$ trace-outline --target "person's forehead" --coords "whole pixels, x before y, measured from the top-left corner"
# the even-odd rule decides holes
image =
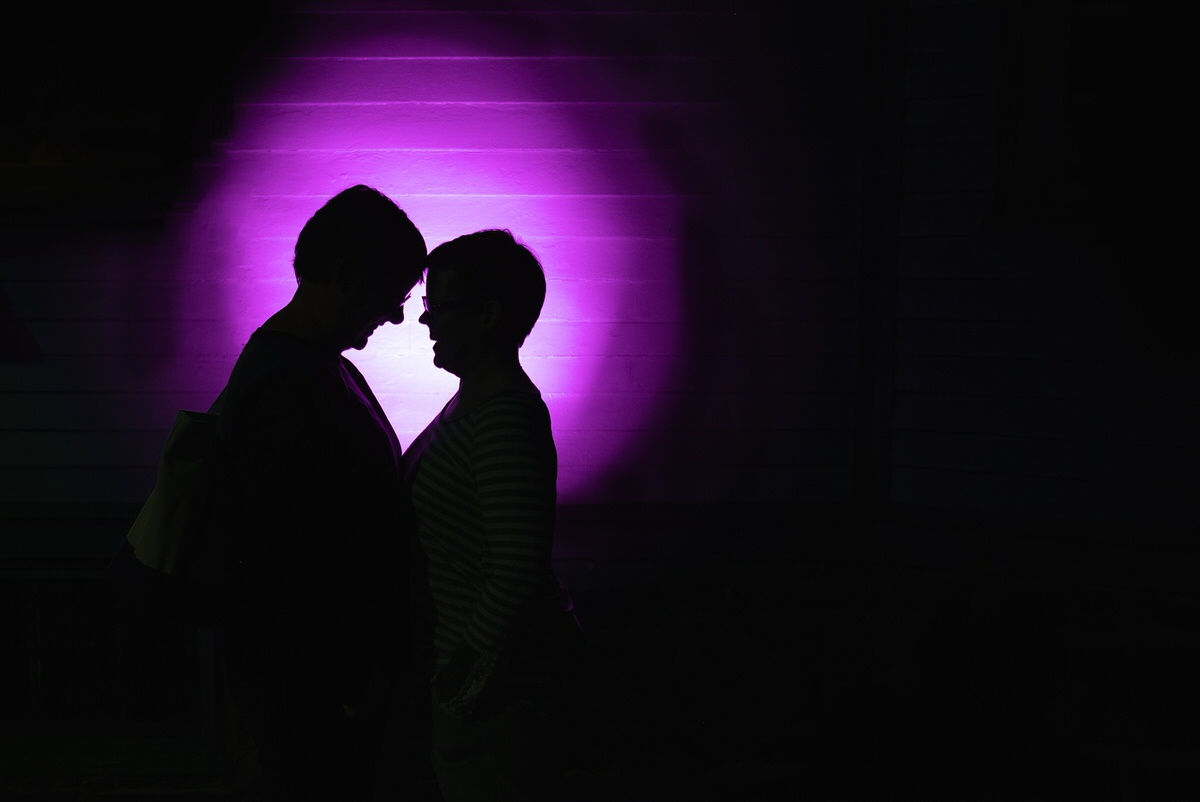
[[[376,279],[376,287],[382,292],[390,294],[406,294],[413,286],[411,277],[399,272],[395,272],[381,275]]]
[[[462,278],[460,272],[454,266],[440,266],[428,270],[426,276],[426,285],[433,294],[440,296],[447,296],[456,295],[462,291]]]

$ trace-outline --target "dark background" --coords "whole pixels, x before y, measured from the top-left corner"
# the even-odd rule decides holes
[[[727,495],[707,500],[597,504],[562,510],[563,537],[575,545],[558,564],[592,635],[594,675],[586,751],[573,780],[581,798],[856,799],[925,793],[962,799],[1165,798],[1200,758],[1194,670],[1200,373],[1185,210],[1192,177],[1176,20],[1131,3],[901,2],[805,5],[762,14],[756,35],[722,42],[718,5],[689,6],[730,59],[727,97],[741,150],[737,189],[715,190],[668,121],[646,133],[683,197],[698,198],[679,243],[688,265],[689,353],[678,381],[699,400],[665,416],[696,415],[695,440],[664,425],[628,463],[715,449],[730,469]],[[289,4],[91,8],[41,3],[4,28],[0,138],[0,272],[61,264],[61,255],[158,231],[171,211],[204,188],[194,169],[229,130],[235,93],[289,30]],[[77,798],[137,787],[232,788],[236,764],[208,639],[128,632],[103,592],[101,555],[128,524],[129,505],[62,506],[3,494],[0,577],[0,798]],[[812,365],[785,356],[730,395],[710,395],[703,367],[709,348],[749,355],[766,340],[837,339],[838,414],[808,428],[847,447],[831,462],[755,440],[764,416],[820,417],[786,400]],[[23,368],[48,362],[21,309],[0,293],[5,477],[28,469],[49,440],[23,425]],[[850,289],[844,315],[796,298],[797,273],[826,253],[827,282]],[[700,313],[725,305],[731,277],[741,333],[719,344]],[[658,42],[662,17],[614,3],[624,31]],[[699,408],[735,403],[744,421],[705,440]],[[820,230],[818,237],[765,236],[746,217],[769,207],[772,225]],[[751,235],[754,248],[706,235],[724,223]],[[822,127],[800,119],[800,107],[841,109]],[[764,474],[796,475],[795,493]],[[761,483],[780,490],[748,504]]]

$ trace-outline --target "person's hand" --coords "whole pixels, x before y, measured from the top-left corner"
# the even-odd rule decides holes
[[[439,668],[434,677],[434,683],[438,698],[444,702],[448,702],[458,696],[464,688],[471,673],[474,668],[478,653],[464,646],[459,648],[452,656],[449,662]]]
[[[472,717],[489,678],[495,665],[495,657],[484,655],[463,644],[454,653],[448,663],[438,670],[434,678],[434,689],[438,703],[447,714],[460,721],[467,721]]]

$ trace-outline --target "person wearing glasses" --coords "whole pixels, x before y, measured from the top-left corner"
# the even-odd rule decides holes
[[[295,246],[294,268],[297,284],[293,298],[250,335],[219,401],[219,433],[232,458],[235,493],[232,540],[237,562],[237,608],[219,630],[231,693],[254,746],[261,775],[261,798],[271,800],[364,800],[372,798],[384,733],[381,717],[364,715],[368,701],[392,678],[398,659],[391,642],[406,610],[394,578],[405,571],[397,532],[400,442],[362,374],[342,352],[364,348],[377,327],[403,322],[403,304],[423,273],[427,245],[417,228],[393,201],[376,190],[359,184],[332,197],[304,224]]]
[[[536,257],[507,231],[485,230],[460,237],[435,248],[427,257],[425,310],[418,320],[429,328],[434,364],[459,378],[458,391],[408,449],[401,463],[406,506],[417,549],[418,631],[425,642],[432,681],[431,756],[438,783],[446,802],[502,799],[547,800],[560,795],[569,704],[581,661],[582,637],[569,594],[562,588],[551,567],[556,501],[557,456],[549,413],[539,391],[520,364],[519,351],[541,312],[546,290],[545,275]]]

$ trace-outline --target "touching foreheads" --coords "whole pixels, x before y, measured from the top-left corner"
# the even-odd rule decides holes
[[[426,244],[420,232],[395,202],[377,190],[364,185],[356,185],[343,191],[326,202],[307,222],[301,231],[295,247],[294,269],[298,279],[324,283],[336,281],[345,289],[362,280],[407,281],[410,286],[419,280],[425,263]]]
[[[530,249],[516,240],[509,231],[492,229],[464,235],[438,246],[430,252],[426,262],[429,271],[453,269],[458,279],[463,300],[479,305],[492,301],[500,303],[502,328],[520,346],[531,331],[540,314],[546,296],[546,281],[542,266]]]

